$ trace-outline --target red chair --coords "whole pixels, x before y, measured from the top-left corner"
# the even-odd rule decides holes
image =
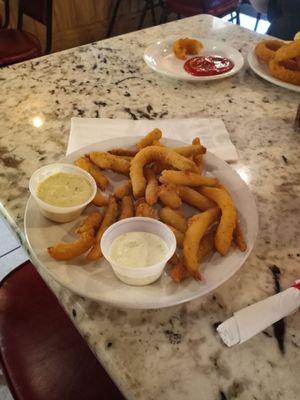
[[[15,400],[125,400],[95,357],[75,328],[59,304],[56,298],[41,279],[33,265],[28,261],[8,275],[1,284],[0,289],[0,360],[8,385]],[[73,315],[76,319],[75,310]]]
[[[176,13],[179,18],[182,16],[184,17],[188,17],[199,14],[210,14],[218,17],[222,17],[228,14],[236,13],[237,22],[239,22],[238,17],[238,12],[239,0],[187,0],[183,1],[179,0],[165,0],[165,7],[162,18],[163,22],[166,22],[168,13],[172,12]]]
[[[8,65],[34,58],[42,55],[42,50],[41,45],[37,37],[30,33],[22,30],[23,26],[23,16],[24,14],[41,23],[46,25],[46,41],[45,54],[49,53],[51,49],[52,27],[52,0],[19,0],[18,19],[17,29],[0,29],[0,66]]]

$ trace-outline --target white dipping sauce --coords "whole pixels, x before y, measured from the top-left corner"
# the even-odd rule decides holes
[[[157,235],[146,232],[129,232],[121,235],[114,240],[110,248],[109,254],[113,262],[121,266],[126,267],[143,268],[159,263],[164,258],[168,251],[168,248],[164,240]]]

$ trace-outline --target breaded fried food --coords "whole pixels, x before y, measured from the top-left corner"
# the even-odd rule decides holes
[[[182,259],[180,259],[176,265],[170,270],[170,276],[175,283],[180,283],[184,280],[190,276],[189,273],[186,268]]]
[[[75,165],[79,167],[92,175],[96,182],[97,186],[101,188],[103,190],[107,187],[108,183],[108,180],[104,174],[102,174],[98,167],[94,164],[86,157],[82,157],[75,161]]]
[[[129,174],[130,166],[130,162],[120,157],[111,154],[107,152],[91,152],[90,154],[89,152],[89,157],[93,163],[103,169],[109,169],[113,171],[127,175]]]
[[[115,188],[114,193],[114,194],[117,199],[121,199],[125,196],[129,196],[132,192],[132,187],[131,182],[130,180],[126,180],[126,181],[122,183],[122,184]]]
[[[150,146],[152,145],[154,141],[158,141],[161,139],[162,135],[161,129],[155,128],[139,141],[136,145],[137,149],[140,150],[148,146]]]
[[[173,209],[176,209],[180,207],[182,203],[181,199],[179,195],[178,189],[175,185],[169,184],[161,184],[163,185],[159,186],[158,195],[161,203],[165,206],[169,207]]]
[[[173,232],[175,236],[177,245],[177,247],[181,248],[183,247],[184,233],[180,231],[174,227],[170,225],[167,225]]]
[[[233,236],[233,232],[236,226],[237,216],[236,209],[232,199],[229,193],[225,189],[207,187],[203,187],[200,192],[207,197],[212,200],[220,207],[221,211],[221,219],[216,231],[215,240],[215,245],[216,249],[221,255],[225,256],[228,252],[230,248]]]
[[[174,150],[176,152],[179,154],[185,156],[183,157],[188,157],[201,154],[205,154],[206,152],[206,148],[201,145],[188,145],[190,146],[175,147]]]
[[[181,197],[182,201],[200,210],[204,211],[215,206],[217,204],[216,203],[212,201],[197,191],[187,186],[180,186],[178,187],[179,193],[180,198]]]
[[[239,221],[237,219],[236,224],[236,226],[233,232],[233,237],[234,241],[240,250],[240,251],[245,252],[247,249],[247,244],[244,237]]]
[[[104,233],[108,227],[116,221],[118,214],[118,206],[116,200],[114,196],[110,195],[108,201],[108,205],[105,211],[104,217],[99,229],[95,237],[94,244],[90,251],[87,255],[86,258],[91,261],[97,260],[98,259],[102,257],[102,252],[100,246],[100,241]]]
[[[282,81],[293,84],[299,86],[300,86],[300,69],[291,69],[290,66],[291,63],[288,63],[288,59],[287,61],[277,62],[275,58],[269,62],[269,70],[271,75],[276,78]]]
[[[131,196],[124,196],[121,201],[120,213],[119,220],[125,219],[126,218],[130,218],[134,216],[135,214],[134,205]]]
[[[179,154],[172,150],[165,147],[159,146],[149,146],[139,151],[133,159],[131,163],[130,170],[130,175],[132,183],[133,193],[135,198],[138,198],[144,196],[146,185],[146,180],[143,174],[143,170],[144,166],[150,163],[155,161],[170,164],[174,168],[181,170],[194,170],[197,168],[194,162]],[[173,183],[171,182],[162,182],[165,183]]]
[[[108,197],[104,196],[102,192],[101,192],[98,188],[95,196],[93,200],[92,199],[92,204],[93,204],[100,207],[105,206],[107,205],[108,201]]]
[[[255,49],[255,53],[258,59],[263,62],[267,64],[275,57],[275,53],[285,44],[284,42],[276,39],[273,39],[269,40],[265,40],[261,41],[256,45]]]
[[[139,150],[124,149],[120,148],[116,148],[116,149],[109,150],[109,153],[113,155],[120,156],[134,157],[138,151]]]
[[[138,200],[135,205],[135,216],[138,217],[146,217],[151,218],[158,219],[157,211],[145,201],[144,197],[142,201],[141,200],[141,199]]]
[[[157,202],[158,198],[158,182],[156,178],[155,173],[151,167],[147,166],[144,169],[144,174],[147,181],[147,183],[145,191],[145,199],[147,203],[151,206],[152,206]]]
[[[214,238],[216,229],[211,229],[202,239],[199,246],[198,255],[198,262],[201,263],[201,262],[205,256],[215,249],[214,242]]]
[[[168,225],[169,225],[184,233],[186,231],[187,227],[187,222],[184,216],[182,215],[178,212],[169,207],[165,207],[161,208],[160,213],[159,213],[161,221]]]
[[[48,247],[48,252],[51,257],[59,261],[65,261],[70,260],[83,254],[90,249],[94,242],[94,235],[100,224],[102,219],[102,214],[98,213],[92,213],[83,221],[77,229],[76,232],[79,236],[79,238],[77,241],[70,243],[60,243],[54,246]]]
[[[199,270],[199,248],[201,240],[205,234],[208,228],[219,218],[220,212],[219,207],[215,207],[209,209],[202,213],[194,215],[192,218],[190,218],[187,230],[185,234],[183,248],[184,264],[190,274],[197,280],[201,280],[201,276]]]
[[[218,179],[202,175],[201,174],[189,171],[180,171],[166,170],[162,172],[162,173],[159,179],[160,183],[171,183],[176,185],[197,187],[200,186],[216,186],[218,183]]]
[[[200,41],[186,37],[187,38],[181,38],[177,40],[173,43],[173,51],[175,55],[178,59],[185,60],[186,60],[188,55],[194,55],[198,54],[201,49],[203,48],[203,44]]]

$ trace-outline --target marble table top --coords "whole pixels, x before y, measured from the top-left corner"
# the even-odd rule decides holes
[[[300,277],[300,159],[299,155],[300,135],[293,131],[293,121],[300,98],[299,94],[277,87],[259,78],[245,66],[239,74],[228,79],[203,84],[182,82],[165,78],[153,72],[144,64],[142,57],[145,47],[158,39],[171,35],[195,35],[225,41],[241,51],[244,57],[261,36],[213,17],[203,15],[179,21],[80,47],[0,70],[0,192],[1,210],[23,240],[23,217],[28,194],[28,180],[33,171],[41,166],[58,160],[65,154],[71,117],[152,118],[216,117],[223,119],[241,158],[233,166],[250,187],[256,197],[260,218],[260,230],[254,250],[242,269],[226,283],[206,297],[178,306],[156,311],[144,311],[117,309],[91,302],[70,292],[51,280],[38,264],[37,267],[95,354],[128,399],[159,400],[200,399],[210,400],[223,399],[282,399],[295,400],[299,398],[300,386],[300,314],[296,314],[241,345],[230,349],[223,345],[215,330],[216,326],[240,308],[274,294],[274,279],[278,280],[282,288],[288,287],[294,279]]]

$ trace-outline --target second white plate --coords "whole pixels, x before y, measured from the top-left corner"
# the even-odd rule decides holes
[[[173,42],[179,38],[177,37],[169,37],[165,39],[160,40],[146,49],[144,53],[144,60],[150,68],[159,73],[172,78],[189,81],[208,81],[222,79],[234,75],[243,67],[244,61],[243,57],[239,51],[228,45],[222,42],[211,40],[202,39],[197,37],[192,38],[201,41],[204,47],[198,55],[216,55],[228,58],[234,63],[234,68],[225,73],[212,76],[193,76],[187,73],[183,68],[185,61],[176,58],[173,52],[172,47]],[[189,56],[189,58],[196,57],[194,56]]]
[[[269,71],[268,66],[265,64],[260,62],[257,58],[255,54],[255,50],[254,49],[248,53],[248,63],[251,69],[258,75],[262,78],[278,86],[300,93],[300,86],[299,86],[282,81],[272,76]]]

